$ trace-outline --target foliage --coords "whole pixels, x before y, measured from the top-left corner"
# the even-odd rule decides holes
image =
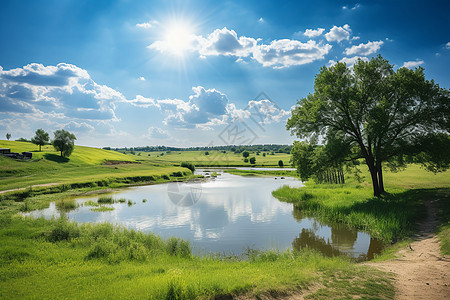
[[[6,135],[7,140],[9,141],[11,137],[11,135],[12,134],[8,133]]]
[[[63,157],[67,157],[71,155],[74,149],[74,142],[76,139],[75,135],[69,132],[62,129],[60,130],[55,131],[54,136],[52,143],[55,149],[61,153],[60,156]]]
[[[31,140],[32,143],[38,145],[39,147],[39,151],[41,151],[41,146],[46,145],[47,142],[48,144],[49,138],[49,134],[42,129],[37,129],[35,133],[35,135]]]
[[[340,140],[350,148],[359,150],[348,157],[354,159],[363,157],[371,174],[374,196],[380,196],[384,191],[382,166],[384,162],[394,168],[405,164],[404,156],[420,153],[428,149],[421,147],[421,140],[434,137],[440,133],[448,136],[450,121],[450,92],[431,81],[425,79],[424,70],[420,67],[413,70],[400,67],[396,72],[388,61],[379,56],[367,62],[360,60],[351,68],[340,62],[330,67],[323,67],[315,78],[314,93],[299,101],[287,123],[287,129],[300,138],[310,138],[313,145],[316,137],[321,136],[328,142],[332,140]],[[448,168],[449,162],[444,159],[433,166],[441,170]],[[435,159],[435,154],[424,158],[430,160]]]
[[[284,167],[284,164],[282,160],[280,160],[279,159],[278,164],[280,168]]]
[[[251,157],[249,160],[250,164],[256,164],[256,158],[255,157]]]
[[[242,151],[242,155],[244,158],[248,158],[250,154],[248,151],[244,151],[243,153]]]
[[[187,168],[193,172],[195,171],[195,165],[189,162],[182,162],[181,165],[181,167]]]

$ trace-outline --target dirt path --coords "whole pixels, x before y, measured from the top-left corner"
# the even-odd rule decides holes
[[[438,224],[437,211],[437,203],[433,202],[427,202],[428,217],[423,222],[419,224],[419,231],[415,237],[415,241],[406,248],[399,251],[396,259],[377,263],[366,263],[383,271],[394,273],[396,278],[395,286],[396,288],[396,299],[431,299],[435,300],[440,299],[450,299],[450,257],[441,255],[439,243],[434,231]]]
[[[34,185],[30,186],[33,188],[38,187],[45,187],[58,185],[61,183],[45,183],[47,184],[42,184]],[[28,189],[29,187],[25,188],[22,188],[12,189],[0,191],[0,194],[6,193],[8,192],[24,190]]]

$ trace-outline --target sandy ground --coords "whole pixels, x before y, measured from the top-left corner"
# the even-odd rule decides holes
[[[386,272],[392,272],[395,276],[396,280],[394,284],[396,289],[396,295],[395,299],[428,299],[432,300],[445,299],[450,299],[450,284],[449,280],[450,266],[450,257],[441,255],[439,242],[434,232],[435,229],[438,224],[436,203],[432,202],[427,202],[428,216],[423,222],[419,224],[419,231],[416,235],[413,242],[405,249],[400,250],[397,254],[397,258],[392,260],[375,263],[365,263]]]

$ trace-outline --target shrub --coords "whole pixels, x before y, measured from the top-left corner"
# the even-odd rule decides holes
[[[193,164],[189,162],[183,162],[181,163],[181,167],[182,167],[190,169],[193,173],[195,171],[195,167],[194,164]]]
[[[80,230],[77,223],[75,222],[70,222],[65,218],[61,217],[55,224],[53,228],[48,237],[48,241],[52,242],[65,241],[63,240],[69,241],[74,238],[76,238],[80,236]]]
[[[113,196],[103,196],[98,199],[98,203],[105,204],[113,204],[115,202],[113,198],[111,197]]]

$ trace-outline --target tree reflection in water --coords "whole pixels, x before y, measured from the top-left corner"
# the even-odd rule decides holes
[[[319,231],[322,224],[315,224],[312,229],[303,228],[299,236],[295,238],[292,244],[293,249],[300,250],[306,248],[317,250],[324,255],[329,257],[340,256],[346,256],[350,257],[358,237],[358,231],[350,228],[344,224],[336,223],[331,224],[323,224],[331,228],[331,234],[330,238],[321,237],[315,233]],[[379,254],[383,248],[382,242],[376,239],[371,237],[367,253],[363,253],[356,257],[351,257],[358,261],[370,260],[373,259],[375,254]],[[293,214],[294,218],[299,221],[307,217],[304,212],[299,209],[294,207]]]

